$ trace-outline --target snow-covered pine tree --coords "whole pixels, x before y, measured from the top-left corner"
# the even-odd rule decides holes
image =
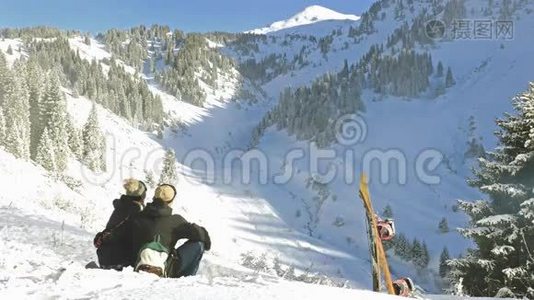
[[[0,147],[5,146],[6,130],[6,124],[5,120],[4,111],[2,107],[0,105]]]
[[[421,255],[419,266],[422,268],[427,268],[430,261],[430,255],[426,242],[423,241],[422,244],[422,257]]]
[[[488,196],[489,200],[472,202],[460,201],[460,207],[471,219],[469,227],[461,230],[462,234],[475,242],[476,248],[469,250],[465,257],[452,260],[450,276],[454,285],[462,281],[464,293],[474,296],[484,296],[507,295],[511,293],[516,297],[534,298],[534,183],[532,175],[534,171],[534,82],[531,82],[527,91],[513,99],[514,114],[507,114],[496,122],[500,128],[496,133],[499,144],[494,153],[489,153],[488,158],[479,158],[479,166],[470,182]]]
[[[49,133],[47,128],[45,128],[42,135],[37,147],[36,156],[35,161],[39,164],[45,169],[50,172],[53,173],[57,172],[57,168],[55,156],[54,143],[50,137]]]
[[[415,266],[419,269],[423,269],[427,267],[430,260],[430,258],[427,246],[425,242],[420,242],[416,239],[415,238],[412,244],[411,253],[412,260]]]
[[[463,19],[466,15],[465,0],[449,0],[445,5],[443,10],[442,21],[444,21],[447,26],[451,26],[455,20]]]
[[[2,106],[4,101],[5,88],[7,84],[7,80],[9,73],[9,71],[4,53],[0,50],[0,106]]]
[[[177,183],[178,175],[177,177],[176,163],[176,159],[174,150],[170,149],[169,148],[166,152],[163,163],[163,167],[161,173],[159,181],[159,184],[171,184],[173,185]]]
[[[394,253],[401,258],[406,261],[409,261],[411,258],[411,250],[409,241],[403,233],[399,233],[401,234],[396,235],[394,239]]]
[[[98,116],[96,104],[93,104],[89,117],[82,131],[83,148],[82,155],[82,162],[91,170],[95,172],[105,171],[106,167],[105,162],[105,139],[99,127]]]
[[[448,262],[450,259],[450,255],[447,247],[444,247],[442,251],[440,256],[439,267],[439,273],[442,278],[445,278],[449,272],[450,267],[448,266]]]
[[[5,92],[4,97],[5,117],[7,126],[6,143],[6,149],[18,158],[26,159],[30,159],[30,124],[29,113],[28,92],[23,80],[18,74],[24,74],[23,65],[16,64],[13,71],[7,70],[6,85],[3,87]]]
[[[411,256],[413,264],[419,269],[423,269],[427,267],[430,260],[428,249],[425,242],[420,242],[416,239],[414,239],[411,250]]]
[[[453,76],[452,71],[450,67],[448,67],[447,70],[445,82],[445,87],[447,88],[451,87],[456,83]]]
[[[44,127],[41,122],[40,111],[40,103],[44,92],[45,82],[44,72],[34,57],[32,55],[26,65],[26,85],[28,86],[31,124],[31,155],[35,160],[37,144],[39,144]]]
[[[388,203],[384,209],[383,213],[382,214],[383,217],[386,218],[391,218],[389,219],[393,218],[393,212],[391,207]]]
[[[68,137],[68,144],[70,151],[74,156],[77,159],[81,161],[82,160],[83,144],[80,130],[75,127],[70,117],[67,117],[66,121],[66,126]]]
[[[441,61],[439,61],[437,67],[436,76],[438,77],[442,77],[444,73],[443,65]]]
[[[391,206],[388,204],[387,204],[382,213],[381,217],[383,218],[392,219],[393,217],[393,212]],[[395,239],[390,241],[384,241],[383,244],[385,250],[387,251],[395,247],[396,243]]]
[[[422,250],[420,242],[415,238],[414,239],[411,244],[410,251],[410,259],[414,261],[414,263],[416,259],[422,255]]]
[[[155,188],[157,183],[156,182],[153,172],[148,170],[144,170],[145,176],[145,182],[147,186],[151,188]]]
[[[447,233],[449,232],[449,228],[447,220],[444,216],[440,221],[438,225],[439,232],[442,233]]]
[[[42,125],[48,128],[48,133],[54,145],[54,147],[57,171],[61,172],[65,170],[67,166],[67,162],[69,155],[69,144],[68,146],[69,137],[67,129],[67,121],[68,115],[66,109],[66,101],[63,92],[61,91],[59,77],[55,72],[50,72],[46,85],[45,91],[40,105],[41,109],[40,112]]]

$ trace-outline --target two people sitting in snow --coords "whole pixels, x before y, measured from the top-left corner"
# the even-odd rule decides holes
[[[145,205],[147,190],[146,185],[141,181],[134,179],[127,179],[124,184],[125,194],[113,201],[114,209],[104,231],[98,233],[94,239],[94,244],[97,249],[98,260],[101,268],[120,270],[131,265],[135,271],[143,271],[155,274],[161,277],[169,277],[174,278],[195,275],[197,271],[204,252],[210,250],[211,244],[209,234],[205,228],[185,220],[182,216],[172,213],[171,207],[175,200],[177,192],[175,186],[168,184],[161,184],[156,188],[152,202]],[[177,242],[183,239],[188,240],[175,250]]]

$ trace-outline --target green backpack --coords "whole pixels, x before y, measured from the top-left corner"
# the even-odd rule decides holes
[[[154,240],[150,242],[143,245],[138,253],[137,257],[137,261],[135,267],[135,271],[142,271],[150,273],[155,274],[161,277],[167,277],[168,264],[170,252],[160,241],[160,236],[159,234],[154,237]]]

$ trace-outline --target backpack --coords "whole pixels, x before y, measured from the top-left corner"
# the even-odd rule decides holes
[[[143,245],[138,253],[137,260],[135,267],[135,271],[142,271],[150,273],[155,274],[161,277],[166,277],[167,275],[168,263],[170,252],[160,241],[160,236],[159,234],[154,237],[154,240],[150,242]]]

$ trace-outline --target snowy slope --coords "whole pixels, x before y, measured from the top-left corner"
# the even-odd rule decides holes
[[[339,155],[330,163],[323,163],[323,171],[330,167],[338,170],[353,169],[358,173],[362,170],[362,156],[374,150],[384,151],[393,150],[401,152],[407,163],[407,183],[396,184],[397,173],[391,173],[388,182],[381,183],[376,165],[371,174],[371,191],[377,211],[381,211],[388,204],[392,206],[399,231],[407,235],[409,239],[417,238],[426,242],[432,255],[431,268],[436,269],[440,252],[445,245],[455,257],[472,244],[455,232],[453,228],[465,226],[466,217],[452,210],[457,199],[478,199],[483,196],[466,184],[466,178],[470,176],[473,161],[464,157],[468,149],[467,141],[471,138],[481,139],[485,149],[492,149],[496,142],[492,132],[496,129],[494,119],[511,110],[510,98],[525,89],[533,77],[534,62],[528,56],[534,25],[531,15],[532,1],[529,9],[520,8],[514,16],[514,38],[510,40],[456,40],[439,42],[429,49],[434,62],[441,61],[452,68],[457,84],[448,90],[446,94],[435,99],[402,99],[380,96],[367,90],[362,97],[367,105],[363,117],[367,126],[367,138],[349,148],[357,153],[354,163],[345,164],[342,158],[347,148],[333,146]],[[340,36],[335,37],[331,51],[324,56],[308,41],[291,41],[291,35],[267,39],[268,43],[259,43],[259,50],[249,55],[258,61],[272,53],[285,54],[291,58],[306,44],[311,48],[308,57],[312,64],[278,76],[263,86],[274,100],[285,86],[296,87],[307,84],[320,74],[341,69],[344,59],[355,63],[373,43],[384,43],[387,37],[403,20],[394,20],[394,5],[384,10],[385,18],[375,23],[376,32],[356,41],[346,37],[346,27]],[[298,198],[311,199],[317,194],[306,187],[306,179],[310,174],[310,145],[306,142],[299,142],[285,132],[270,128],[257,148],[269,157],[267,170],[280,170],[284,165],[284,156],[294,148],[305,149],[305,157],[295,164],[298,172],[286,186],[255,184],[253,190],[267,198],[283,219],[306,233],[305,219],[295,217],[295,212],[304,209]],[[313,235],[348,252],[361,256],[366,255],[365,221],[357,216],[363,216],[363,210],[356,193],[356,183],[348,184],[340,176],[327,186],[336,199],[330,198],[320,212],[320,221]],[[419,154],[428,149],[435,149],[446,158],[435,172],[441,179],[439,184],[429,185],[420,181],[415,173],[415,162]],[[412,275],[425,288],[437,290],[430,274],[418,275],[411,265],[392,257],[393,274],[397,275]],[[474,19],[486,18],[499,19],[498,9],[494,9],[494,16],[483,16],[480,10],[488,4],[482,1],[466,1],[467,18]],[[414,11],[406,9],[403,18],[408,22],[424,8],[423,2],[415,1]],[[452,232],[440,235],[436,226],[443,216],[447,219]],[[472,134],[468,132],[468,119],[473,116],[476,128]],[[315,24],[302,27],[301,31],[313,35]],[[338,217],[345,222],[341,229],[333,225]],[[349,48],[343,49],[345,43],[349,44]]]
[[[162,298],[185,299],[266,299],[287,299],[297,297],[315,298],[319,295],[334,296],[338,299],[370,298],[377,299],[392,299],[391,297],[370,292],[321,286],[285,281],[266,274],[257,273],[221,260],[214,260],[209,255],[205,260],[200,271],[201,275],[179,280],[157,278],[153,275],[135,273],[130,268],[123,272],[92,270],[85,270],[84,263],[93,255],[92,234],[48,215],[31,214],[25,209],[2,206],[0,210],[0,231],[2,256],[0,260],[0,298],[5,299],[72,299],[76,298],[107,299],[125,298],[130,299],[149,299]],[[4,152],[0,150],[2,161],[6,160]]]
[[[19,39],[3,39],[1,40],[0,41],[0,49],[4,54],[8,63],[8,65],[12,66],[15,61],[20,58],[26,56],[26,54],[23,50],[21,46],[23,42]],[[12,54],[8,53],[8,48],[11,48]]]
[[[259,169],[253,168],[252,183],[222,183],[225,172],[224,158],[231,150],[247,150],[252,131],[267,111],[275,105],[280,92],[287,84],[295,87],[308,84],[319,75],[341,69],[345,59],[355,63],[374,43],[382,43],[399,24],[393,17],[393,6],[386,10],[386,18],[375,23],[376,32],[357,39],[346,37],[356,18],[315,6],[290,19],[261,30],[274,33],[256,51],[245,57],[233,49],[224,49],[240,60],[251,58],[259,60],[273,53],[293,57],[304,46],[308,46],[306,59],[310,64],[277,76],[262,86],[268,96],[254,105],[234,99],[239,81],[236,76],[220,77],[222,90],[205,88],[208,95],[208,106],[199,108],[181,101],[159,89],[151,80],[150,74],[141,74],[151,85],[151,91],[161,96],[169,119],[181,124],[181,128],[168,128],[160,141],[154,134],[139,131],[122,119],[99,107],[99,117],[108,142],[108,172],[94,175],[76,162],[71,162],[67,174],[83,184],[73,189],[48,177],[40,167],[20,161],[0,149],[0,235],[5,242],[0,245],[0,293],[22,296],[73,298],[141,298],[145,296],[176,297],[190,293],[188,299],[210,299],[214,297],[226,299],[312,297],[326,292],[344,298],[375,298],[379,296],[365,292],[314,286],[274,279],[272,274],[260,275],[240,266],[241,255],[249,253],[257,257],[278,258],[284,265],[348,280],[351,287],[368,288],[370,284],[367,238],[362,206],[357,196],[355,182],[348,184],[339,177],[327,186],[332,195],[321,209],[317,226],[309,233],[302,199],[312,199],[318,193],[305,186],[311,171],[306,157],[296,164],[297,174],[285,185],[258,182]],[[433,259],[430,266],[435,270],[439,253],[445,244],[455,256],[471,244],[454,232],[438,235],[437,224],[442,217],[446,217],[451,228],[464,226],[466,217],[451,210],[456,198],[475,199],[482,196],[465,184],[472,161],[464,159],[468,137],[468,120],[472,115],[476,121],[475,137],[482,137],[486,150],[493,147],[494,118],[510,110],[509,98],[523,90],[533,77],[534,64],[529,51],[534,21],[526,12],[518,13],[515,36],[512,41],[451,41],[438,43],[431,51],[434,62],[440,60],[453,69],[458,84],[436,99],[400,99],[380,96],[366,90],[363,97],[368,110],[363,116],[368,126],[367,139],[351,147],[359,156],[371,150],[395,149],[403,152],[408,162],[407,184],[381,183],[375,170],[371,174],[371,194],[378,212],[387,204],[392,205],[399,231],[427,242]],[[179,194],[174,209],[190,220],[206,226],[213,237],[213,251],[207,254],[200,276],[180,281],[162,280],[129,271],[122,273],[83,270],[83,264],[96,258],[91,243],[93,234],[103,226],[111,210],[111,200],[120,194],[122,179],[132,176],[144,179],[146,169],[158,175],[163,151],[168,146],[176,151],[180,172]],[[273,175],[283,168],[285,154],[292,149],[305,149],[305,156],[310,157],[310,145],[271,127],[257,146],[268,157],[267,168]],[[416,178],[414,160],[424,149],[436,149],[447,158],[449,164],[442,164],[436,172],[442,178],[438,185],[424,184]],[[431,272],[417,273],[410,263],[406,263],[393,256],[391,260],[394,276],[413,276],[422,287],[438,291]],[[80,37],[68,41],[85,59],[102,61],[112,56],[95,39],[87,46]],[[68,109],[78,127],[86,121],[91,105],[90,100],[68,96]],[[189,155],[198,149],[214,158],[215,173],[206,173],[203,166],[183,163]],[[339,28],[341,35],[335,37],[328,53],[323,54],[308,36],[320,38]],[[339,155],[331,165],[339,170],[352,169],[361,170],[361,160],[346,165]],[[296,29],[307,38],[291,41],[290,34]],[[409,22],[418,12],[419,7],[413,11],[406,10],[404,19]],[[0,45],[3,51],[16,40],[7,40]],[[348,149],[338,146],[332,146],[340,154]],[[468,5],[476,8],[480,1],[467,1]],[[344,226],[333,225],[339,217]],[[348,21],[318,22],[332,19]]]
[[[1,150],[0,176],[4,193],[0,196],[0,207],[4,216],[2,228],[6,243],[1,244],[3,255],[0,271],[3,288],[17,294],[56,295],[53,293],[78,293],[79,289],[73,289],[73,285],[82,285],[86,287],[81,294],[95,295],[102,292],[98,286],[86,285],[85,279],[80,281],[80,277],[91,278],[91,273],[80,268],[87,262],[96,258],[91,244],[92,236],[103,227],[112,209],[111,200],[120,195],[122,179],[130,177],[145,178],[145,170],[158,174],[164,152],[163,146],[174,146],[181,155],[178,140],[172,130],[168,130],[166,140],[159,140],[152,134],[140,131],[107,110],[97,105],[100,124],[107,141],[106,157],[107,171],[101,174],[94,174],[73,160],[70,164],[66,174],[79,183],[72,187],[49,177],[43,169],[31,163],[20,161]],[[190,220],[206,226],[212,235],[213,249],[206,256],[207,261],[216,261],[206,272],[211,273],[226,269],[244,269],[239,266],[243,254],[251,253],[258,257],[266,253],[269,260],[277,258],[285,266],[294,266],[298,273],[314,264],[314,271],[336,277],[343,265],[350,266],[369,282],[367,261],[333,249],[326,244],[295,231],[282,220],[265,199],[253,195],[245,189],[222,190],[201,183],[196,173],[186,166],[180,166],[179,200],[173,208]],[[189,126],[214,125],[209,121],[216,112],[227,112],[230,118],[224,121],[235,120],[235,111],[246,112],[237,108],[236,102],[210,102],[209,108],[203,112],[193,111],[187,106],[183,106],[179,117],[194,116],[197,120]],[[66,90],[67,98],[67,109],[78,128],[85,123],[92,105],[91,101],[83,97],[74,97]],[[207,133],[211,131],[204,127],[202,131],[188,136],[214,144],[222,143],[222,139],[207,139]],[[85,52],[88,60],[96,59],[94,52],[108,58],[107,53],[92,50],[88,47]],[[221,90],[212,99],[228,99],[233,95],[229,86],[229,91]],[[157,87],[153,87],[155,92],[165,96]],[[250,288],[245,285],[235,293]],[[196,293],[200,296],[206,292],[201,289]],[[179,101],[167,95],[169,101]],[[62,268],[66,268],[65,274],[71,274],[64,277]],[[225,273],[214,277],[224,277],[229,274]],[[115,282],[123,282],[120,276]],[[353,282],[352,286],[364,286]],[[222,278],[223,287],[227,279]],[[290,283],[287,289],[294,289]],[[341,263],[331,263],[337,260]]]
[[[88,45],[84,42],[84,38],[80,36],[76,36],[78,37],[69,38],[69,44],[71,48],[79,54],[81,58],[91,62],[95,60],[100,62],[105,59],[107,60],[111,59],[112,55],[104,49],[104,46],[94,39],[90,38],[90,45]],[[135,68],[132,67],[125,64],[121,60],[117,60],[117,63],[125,68],[125,71],[131,74],[135,74],[136,72]],[[103,71],[105,73],[107,73],[109,69],[109,61],[108,64],[102,63]]]
[[[0,206],[0,232],[2,257],[0,259],[0,298],[5,299],[166,299],[231,299],[235,300],[264,299],[315,299],[333,297],[337,299],[397,299],[390,296],[362,290],[338,288],[287,281],[265,273],[259,273],[207,255],[201,265],[199,275],[178,280],[172,279],[160,279],[151,274],[136,273],[130,268],[122,272],[84,269],[84,263],[87,258],[93,255],[92,234],[57,218],[47,215],[27,213],[26,208],[20,209],[12,207]],[[22,166],[22,162],[4,156],[4,152],[0,150],[1,157]],[[450,297],[430,296],[431,299],[457,299]]]
[[[271,26],[250,30],[246,33],[261,34],[265,34],[282,30],[309,24],[325,21],[334,20],[346,20],[355,21],[359,20],[359,16],[354,15],[350,14],[343,14],[321,6],[317,5],[313,5],[305,8],[304,10],[285,20],[275,22],[270,25]]]
[[[92,174],[79,164],[72,162],[67,174],[82,182],[82,186],[73,190],[64,184],[48,177],[40,167],[19,160],[1,150],[0,176],[4,193],[0,196],[1,231],[3,243],[0,247],[3,254],[0,266],[3,290],[20,295],[32,294],[46,296],[61,295],[68,298],[86,295],[99,295],[105,298],[106,287],[88,282],[94,280],[117,286],[138,278],[135,285],[128,284],[121,290],[114,292],[129,294],[131,289],[152,284],[153,278],[134,274],[114,276],[102,279],[101,273],[82,269],[83,265],[96,257],[91,243],[94,233],[103,227],[111,211],[111,200],[120,194],[122,179],[132,176],[144,179],[145,168],[157,174],[163,152],[160,145],[144,133],[132,128],[123,120],[100,108],[100,121],[108,142],[108,172],[101,174]],[[299,270],[304,270],[312,260],[326,273],[335,274],[336,269],[329,265],[335,257],[353,265],[355,259],[290,229],[263,199],[251,196],[245,192],[222,193],[195,180],[187,168],[183,167],[179,186],[178,201],[174,206],[175,211],[184,215],[189,220],[206,226],[212,235],[213,248],[206,256],[206,269],[201,273],[209,278],[215,288],[205,292],[201,287],[206,285],[204,278],[198,278],[198,284],[179,282],[177,288],[184,289],[183,283],[201,298],[237,281],[231,276],[241,276],[239,272],[224,271],[236,269],[248,274],[254,272],[240,267],[241,255],[249,252],[255,255],[269,253],[269,259],[278,257],[282,263],[294,265]],[[91,104],[87,99],[69,97],[68,109],[80,126],[87,117]],[[299,293],[305,289],[291,284],[275,281],[276,285],[280,284],[280,299],[289,289]],[[250,293],[258,287],[250,287],[246,283],[228,294],[229,299],[244,291]],[[341,294],[354,295],[351,291],[340,291]],[[355,260],[358,265],[368,264]],[[366,268],[361,271],[367,277]]]

